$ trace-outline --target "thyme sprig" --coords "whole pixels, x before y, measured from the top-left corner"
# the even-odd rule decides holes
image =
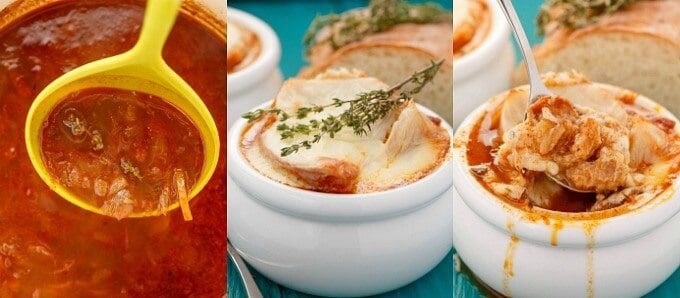
[[[297,119],[305,119],[311,114],[321,113],[327,108],[348,105],[350,106],[339,115],[329,115],[322,119],[311,119],[304,123],[289,124],[284,122],[293,117],[279,108],[265,109],[258,109],[241,115],[251,123],[269,114],[275,115],[280,122],[276,128],[280,135],[282,140],[292,138],[299,135],[312,136],[300,142],[281,149],[280,155],[284,157],[296,153],[301,149],[310,149],[314,143],[318,143],[325,134],[334,139],[336,134],[346,127],[352,128],[354,134],[361,136],[367,135],[374,123],[383,118],[391,111],[402,104],[412,100],[413,95],[417,94],[429,83],[433,80],[444,60],[437,62],[432,61],[430,66],[414,73],[408,78],[396,84],[385,90],[375,90],[359,93],[355,99],[345,100],[336,98],[332,99],[332,103],[298,108],[293,116]],[[407,90],[402,90],[406,85],[413,86]]]
[[[72,135],[76,137],[85,134],[91,138],[90,143],[93,147],[92,146],[93,151],[98,151],[102,150],[104,146],[103,141],[101,134],[98,130],[90,130],[86,127],[86,123],[73,113],[70,113],[67,118],[62,121],[63,124],[70,129]]]
[[[578,28],[598,21],[600,16],[604,14],[611,14],[620,10],[636,2],[649,0],[547,0],[541,7],[537,16],[536,21],[539,35],[545,35],[548,25],[555,22],[559,25],[571,28]]]
[[[437,4],[433,3],[426,3],[418,5],[410,4],[403,0],[370,0],[367,10],[351,11],[340,14],[317,15],[310,25],[303,39],[307,55],[313,46],[321,44],[328,44],[335,50],[345,45],[359,40],[368,35],[385,31],[398,24],[405,23],[415,23],[419,24],[428,23],[452,22],[452,13],[447,11]]]

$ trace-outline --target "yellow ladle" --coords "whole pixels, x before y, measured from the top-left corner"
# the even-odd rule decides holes
[[[25,129],[25,139],[29,157],[35,169],[48,186],[66,200],[82,208],[96,213],[103,214],[99,207],[91,205],[62,185],[47,170],[41,155],[41,147],[40,136],[43,123],[58,102],[66,96],[78,90],[97,87],[115,88],[142,92],[160,97],[182,110],[195,123],[202,138],[204,147],[204,162],[199,178],[189,193],[189,200],[197,195],[207,183],[214,172],[218,161],[220,144],[216,125],[208,109],[194,90],[166,64],[162,57],[162,50],[179,12],[182,0],[148,0],[140,36],[135,46],[125,53],[92,62],[77,68],[59,77],[41,91],[32,104],[28,113]],[[168,210],[156,210],[132,214],[127,217],[139,217],[156,216],[179,207],[179,201],[168,207]]]

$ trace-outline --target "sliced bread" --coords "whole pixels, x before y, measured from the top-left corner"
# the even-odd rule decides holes
[[[549,33],[542,44],[535,47],[534,53],[541,72],[575,70],[579,71],[594,81],[623,87],[640,93],[658,102],[676,115],[680,115],[680,1],[671,0],[637,2],[623,10],[611,15],[603,16],[598,22],[575,30],[560,28]],[[517,69],[513,76],[513,84],[519,85],[527,82],[526,73],[523,66]]]
[[[313,47],[308,58],[310,66],[303,69],[299,76],[303,78],[311,78],[328,69],[340,67],[362,69],[368,77],[376,77],[390,85],[396,84],[414,73],[430,65],[431,61],[446,60],[431,85],[426,86],[415,98],[417,102],[433,110],[449,123],[452,123],[453,113],[453,68],[452,23],[418,24],[405,23],[395,26],[387,31],[367,36],[361,40],[342,47],[334,51],[329,45],[321,45]]]

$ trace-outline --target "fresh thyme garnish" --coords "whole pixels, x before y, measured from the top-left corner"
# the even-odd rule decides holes
[[[67,119],[63,120],[64,125],[71,129],[71,133],[75,136],[79,136],[83,134],[86,130],[84,123],[82,122],[80,118],[79,118],[73,114],[69,114]]]
[[[103,144],[103,140],[98,130],[94,130],[93,132],[92,130],[92,138],[90,142],[91,143],[93,147],[91,148],[95,151],[98,151],[103,149],[104,145]]]
[[[92,148],[93,151],[98,151],[102,150],[104,146],[102,137],[98,130],[89,131],[86,127],[85,122],[72,113],[66,118],[61,122],[70,129],[73,136],[79,136],[85,133],[90,139],[90,143],[93,147]]]
[[[452,13],[447,11],[437,4],[429,3],[418,5],[409,4],[403,0],[371,0],[367,9],[358,11],[351,11],[340,14],[317,15],[310,25],[303,39],[307,55],[313,46],[320,44],[328,44],[335,50],[345,45],[359,40],[368,35],[385,31],[400,23],[415,23],[419,24],[428,23],[452,22]]]
[[[551,23],[556,22],[560,25],[570,28],[578,28],[598,21],[599,17],[604,14],[611,14],[620,10],[635,2],[644,1],[648,0],[547,0],[541,7],[536,20],[539,35],[544,35],[546,32],[546,26]]]
[[[124,170],[122,171],[126,174],[131,174],[137,178],[138,180],[142,180],[143,178],[138,167],[134,167],[132,163],[124,159],[121,159],[120,167]]]
[[[432,61],[430,66],[413,74],[407,79],[385,90],[374,90],[358,94],[356,98],[350,100],[332,99],[334,103],[297,108],[294,117],[298,119],[305,119],[311,114],[323,112],[325,108],[342,106],[348,103],[349,107],[338,115],[330,115],[323,119],[311,119],[305,123],[288,124],[283,122],[291,118],[289,114],[278,108],[266,109],[258,109],[241,115],[250,122],[255,121],[268,114],[276,115],[281,123],[276,128],[279,132],[282,140],[294,137],[298,135],[307,135],[312,137],[282,149],[280,153],[284,157],[297,152],[302,148],[310,149],[313,143],[319,142],[326,133],[331,138],[345,127],[351,127],[355,135],[367,135],[371,129],[371,125],[386,115],[401,104],[412,100],[412,96],[420,92],[424,86],[433,80],[444,60],[438,62]],[[413,84],[412,89],[402,90],[405,86]]]

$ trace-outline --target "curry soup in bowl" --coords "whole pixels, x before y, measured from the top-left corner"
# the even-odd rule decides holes
[[[275,96],[282,83],[282,76],[279,66],[281,55],[281,46],[278,37],[273,29],[266,23],[255,16],[243,11],[232,8],[227,8],[227,30],[228,38],[227,61],[229,72],[227,76],[228,87],[228,121],[229,125],[238,120],[240,116],[251,108],[271,99]]]
[[[455,0],[454,5],[454,87],[454,114],[453,127],[455,128],[476,108],[490,97],[508,89],[511,85],[511,74],[514,68],[515,57],[510,35],[510,28],[499,6],[495,0]]]
[[[577,73],[549,73],[544,76],[545,83],[558,97],[541,99],[527,110],[526,121],[524,116],[529,86],[514,88],[489,100],[464,121],[454,137],[454,242],[460,257],[479,278],[499,293],[508,296],[560,295],[569,296],[642,296],[663,282],[680,264],[680,236],[672,230],[680,229],[680,197],[677,192],[680,151],[680,137],[676,119],[662,107],[645,97],[621,88],[594,83]],[[571,192],[552,181],[547,174],[561,177],[589,193]]]
[[[0,20],[0,40],[4,46],[0,58],[0,134],[4,135],[0,147],[0,187],[3,191],[0,200],[0,297],[125,296],[139,297],[184,296],[223,296],[226,292],[226,211],[226,156],[220,159],[216,172],[202,192],[190,202],[194,221],[185,221],[179,209],[164,216],[120,220],[92,213],[75,206],[51,191],[34,170],[29,160],[23,138],[27,111],[36,95],[48,84],[62,74],[91,61],[121,53],[132,47],[138,38],[145,6],[144,1],[5,1]],[[219,1],[186,1],[167,41],[163,54],[169,65],[192,86],[205,102],[218,126],[222,147],[226,141],[226,45],[224,4]],[[202,154],[195,147],[178,145],[171,142],[156,146],[150,151],[147,146],[134,147],[130,142],[141,142],[144,138],[129,138],[133,135],[154,135],[154,127],[135,126],[128,130],[123,126],[114,125],[86,140],[93,148],[124,147],[132,148],[135,163],[129,169],[138,168],[140,177],[151,177],[143,171],[154,167],[146,165],[151,156],[185,156],[189,161]],[[99,191],[108,193],[115,183],[99,183],[97,171],[68,172],[68,181],[81,186],[98,184]],[[112,114],[87,113],[90,121],[111,121],[124,116],[127,105],[123,103],[103,109]],[[51,153],[57,159],[70,154],[71,150],[57,145]],[[55,122],[75,124],[76,119],[67,117]],[[95,161],[99,152],[91,152]],[[81,122],[85,130],[90,127]]]
[[[313,79],[291,79],[285,83],[274,102],[266,104],[255,110],[280,110],[278,116],[268,115],[249,123],[243,118],[231,127],[228,144],[229,179],[228,196],[228,232],[231,243],[253,267],[273,281],[302,292],[326,296],[362,296],[382,293],[410,283],[434,268],[451,249],[451,174],[450,151],[452,130],[446,123],[430,111],[410,101],[400,104],[371,126],[370,130],[358,135],[349,127],[335,131],[333,139],[324,134],[319,141],[289,152],[294,146],[308,137],[305,133],[281,140],[280,132],[286,127],[299,127],[300,121],[294,116],[282,122],[280,112],[295,115],[301,107],[322,106],[337,99],[345,99],[388,87],[378,80],[342,70],[323,74]],[[329,116],[340,113],[348,107],[327,106],[323,112],[314,113],[309,122],[323,118],[330,123]]]

